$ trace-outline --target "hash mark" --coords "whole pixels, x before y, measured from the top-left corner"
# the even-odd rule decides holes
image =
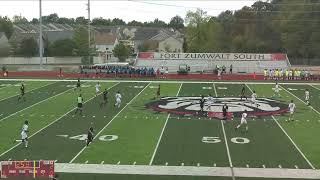
[[[266,166],[264,165],[261,166],[264,168],[266,168]]]
[[[86,165],[88,163],[88,159],[85,163]]]
[[[214,163],[214,167],[216,167],[216,163]]]
[[[120,162],[119,160],[117,164],[118,164],[119,166]]]
[[[200,163],[197,163],[198,168],[200,165]]]
[[[246,163],[246,167],[249,168],[249,165],[247,164]]]
[[[184,166],[184,163],[181,163],[181,166]]]
[[[101,164],[104,164],[104,161],[102,161]]]
[[[136,161],[132,164],[135,165],[136,165]]]
[[[280,165],[277,167],[282,168],[282,166]]]
[[[168,166],[168,162],[167,163],[166,161],[165,166]]]
[[[55,160],[55,164],[57,161],[59,160]]]
[[[300,169],[299,168],[296,164],[295,167],[296,169]]]

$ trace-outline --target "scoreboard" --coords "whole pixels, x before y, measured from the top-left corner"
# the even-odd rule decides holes
[[[38,161],[2,161],[1,164],[1,178],[53,178],[54,176],[54,161],[48,160],[42,160]]]

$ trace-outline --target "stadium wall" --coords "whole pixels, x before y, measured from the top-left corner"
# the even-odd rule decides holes
[[[36,65],[40,64],[40,58],[38,57],[33,57],[29,58],[23,57],[0,57],[0,64],[3,65]],[[54,65],[80,65],[81,63],[81,57],[44,57],[43,60],[43,64]],[[104,63],[105,59],[102,58],[104,57],[94,57],[94,64]]]

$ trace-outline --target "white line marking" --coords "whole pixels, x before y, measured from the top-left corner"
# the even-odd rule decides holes
[[[135,96],[130,100],[130,102],[125,105],[113,118],[109,121],[107,125],[106,125],[95,135],[94,139],[96,139],[96,137],[100,137],[99,136],[113,121],[127,106],[133,102],[136,98],[137,97],[150,85],[150,83],[148,84]],[[86,148],[86,146],[84,146],[72,159],[69,163],[72,163]]]
[[[21,112],[31,108],[37,105],[49,100],[65,93],[68,91],[72,90],[73,89],[69,89],[67,90],[62,92],[54,96],[52,96],[36,103],[31,105],[32,106],[29,106],[14,113],[10,114],[10,115],[5,117],[1,119],[0,118],[0,122],[4,121],[4,120],[9,118],[10,117],[15,115]],[[33,114],[29,115],[32,116],[33,116]],[[22,116],[21,114],[20,116]]]
[[[89,163],[88,162],[88,161],[89,160],[85,161],[85,164]]]
[[[121,162],[119,160],[117,164],[120,165]]]
[[[282,168],[282,166],[280,165],[277,167]]]
[[[132,164],[135,165],[136,165],[136,161]]]
[[[57,160],[54,161],[55,163],[59,161]]]
[[[266,166],[264,165],[261,166],[264,168],[266,168]]]
[[[27,91],[24,93],[28,94],[26,93],[35,93],[33,91],[37,90],[44,87],[54,84],[55,83],[50,83],[45,85],[29,90],[31,91]],[[19,92],[17,92],[17,94],[7,97],[3,99],[0,99],[0,102],[13,97],[18,96],[19,96]]]
[[[273,115],[272,117],[277,124],[284,133],[292,143],[298,151],[306,161],[312,169],[316,169],[315,168],[312,163],[311,163],[300,149],[292,139],[287,133],[277,120],[276,117],[275,119]]]
[[[200,163],[197,163],[198,168],[200,165]]]
[[[216,167],[216,163],[215,162],[213,166]]]
[[[246,167],[249,168],[249,165],[247,164],[246,163]]]
[[[311,84],[309,84],[309,85],[318,90],[320,90],[320,88],[317,87]]]
[[[297,99],[301,101],[303,103],[307,105],[307,103],[302,100],[298,97],[286,89],[287,88],[282,87],[282,89],[283,89],[287,92],[293,96]],[[320,112],[315,109],[311,106],[308,106],[318,114],[320,115]]]
[[[157,143],[153,153],[151,159],[149,163],[149,165],[152,165],[156,154],[161,141],[162,137],[167,125],[168,121],[170,117],[170,112],[167,116],[166,120],[161,132]],[[178,96],[180,92],[181,88],[183,84],[184,83],[181,83],[177,93],[176,96]]]
[[[296,164],[295,167],[296,169],[300,169],[299,168]]]
[[[217,92],[216,87],[214,82],[213,85],[213,86],[216,97],[217,97]]]
[[[167,163],[166,161],[165,166],[168,166],[168,162]]]
[[[101,164],[104,164],[104,161],[102,161]]]
[[[181,163],[181,166],[184,166],[184,163]]]
[[[73,109],[69,111],[63,115],[61,116],[57,119],[47,125],[36,132],[27,138],[31,139],[29,138],[31,138],[42,131],[58,121],[69,114],[69,113],[73,112],[76,108],[73,108]],[[0,153],[0,157],[7,153],[21,144],[23,142],[20,142],[1,154]],[[90,101],[96,97],[94,95],[93,97],[84,102],[84,104]],[[115,84],[108,89],[108,90],[112,88],[118,84],[120,83],[117,83]]]

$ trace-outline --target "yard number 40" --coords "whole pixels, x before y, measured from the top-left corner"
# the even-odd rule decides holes
[[[220,137],[203,137],[202,140],[203,143],[208,143],[210,144],[219,143],[223,140],[220,139]],[[250,140],[246,138],[240,137],[233,137],[232,139],[231,137],[231,142],[238,144],[246,144],[250,142]]]

